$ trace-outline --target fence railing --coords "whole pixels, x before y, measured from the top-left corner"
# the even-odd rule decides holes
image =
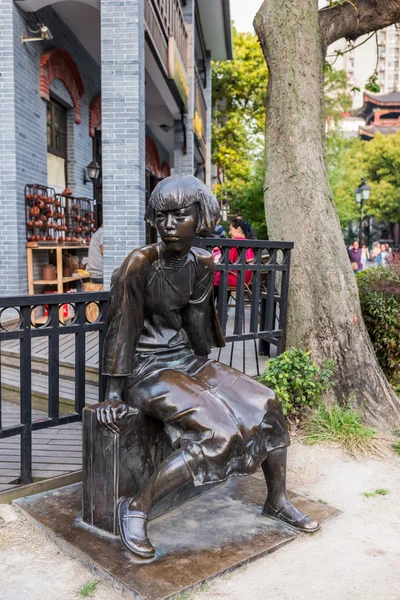
[[[104,387],[102,383],[101,361],[103,342],[106,326],[105,318],[107,310],[108,293],[104,292],[89,293],[72,294],[56,294],[0,298],[0,347],[9,340],[20,340],[19,387],[20,423],[2,428],[2,392],[0,388],[0,440],[20,434],[21,440],[20,454],[21,458],[20,483],[25,484],[32,482],[32,432],[81,420],[82,411],[85,405],[85,342],[86,332],[98,331],[99,373],[98,398],[102,402]],[[48,416],[35,421],[32,418],[32,341],[36,338],[48,338]],[[59,354],[61,336],[75,334],[75,396],[74,409],[71,414],[60,415],[59,402],[60,361]],[[70,306],[73,316],[65,319],[63,312],[65,306]],[[14,318],[8,322],[3,318],[6,311]],[[96,316],[93,322],[89,321],[87,315],[94,312]],[[93,304],[97,305],[93,312]]]
[[[0,440],[19,435],[21,439],[20,452],[20,484],[26,484],[32,482],[32,432],[81,420],[86,396],[86,335],[98,331],[97,351],[98,377],[98,392],[94,401],[102,401],[104,397],[104,384],[101,372],[103,343],[107,325],[106,320],[108,292],[36,295],[0,299],[0,382],[7,363],[3,363],[3,348],[10,341],[19,341],[19,369],[15,369],[15,377],[19,379],[19,423],[2,427],[2,392],[0,388]],[[233,344],[228,362],[232,365],[233,347],[238,342],[243,343],[243,371],[246,372],[244,350],[245,342],[254,343],[256,358],[258,362],[257,343],[261,354],[270,354],[270,346],[275,346],[275,353],[280,354],[284,350],[290,263],[291,243],[248,240],[208,239],[198,239],[196,245],[212,252],[216,265],[215,291],[219,319],[228,344]],[[47,416],[33,418],[32,401],[33,394],[32,379],[33,341],[42,337],[48,344],[48,375]],[[74,338],[74,372],[70,385],[74,387],[74,404],[69,414],[60,414],[60,383],[61,371],[65,368],[60,359],[60,346],[63,336],[72,334]],[[16,318],[5,321],[4,316],[12,313]],[[67,304],[71,310],[64,311]]]
[[[179,0],[145,0],[145,20],[146,30],[156,51],[166,73],[168,73],[168,46],[170,37],[174,38],[183,63],[187,69],[187,38],[188,36],[182,11]]]
[[[217,296],[218,316],[227,343],[250,340],[259,341],[259,354],[269,354],[271,345],[276,346],[276,355],[284,350],[291,253],[294,243],[257,240],[206,239],[197,240],[196,245],[205,249],[213,254],[219,276],[215,290]],[[233,331],[227,330],[228,310],[232,298],[234,302],[234,322]],[[250,315],[246,313],[245,308],[249,309]]]

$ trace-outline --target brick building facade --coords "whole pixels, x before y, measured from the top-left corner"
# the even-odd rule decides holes
[[[2,26],[2,44],[0,50],[0,95],[2,106],[0,117],[0,178],[1,210],[0,263],[2,270],[0,295],[22,294],[27,292],[26,255],[26,227],[24,187],[27,182],[54,186],[53,168],[66,164],[66,184],[76,196],[96,196],[102,207],[105,239],[105,280],[107,284],[112,273],[131,249],[146,243],[146,230],[143,218],[147,197],[158,180],[172,172],[179,174],[194,173],[210,185],[211,177],[210,135],[211,131],[211,59],[230,59],[232,54],[229,0],[15,0],[0,0],[0,18]],[[64,154],[49,146],[52,118],[61,118],[65,118]],[[101,163],[101,177],[94,189],[91,183],[84,183],[83,171],[94,157]],[[50,39],[23,43],[22,37],[41,37],[40,25],[45,25],[51,33]]]

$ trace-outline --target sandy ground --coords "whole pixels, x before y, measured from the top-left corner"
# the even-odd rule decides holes
[[[212,582],[199,591],[190,595],[190,600],[378,600],[400,600],[400,457],[394,457],[390,460],[353,460],[337,449],[318,447],[311,448],[298,443],[290,448],[289,488],[312,498],[325,501],[341,509],[343,514],[324,525],[321,531],[311,536],[301,536],[294,542],[275,553]],[[20,514],[16,523],[0,524],[0,600],[76,600],[78,590],[87,582],[96,579],[93,575],[79,566],[78,562],[65,557],[28,522]],[[123,595],[102,582],[92,597],[96,600],[121,600]],[[386,488],[389,492],[386,496],[364,497],[363,492],[372,492],[378,488]]]

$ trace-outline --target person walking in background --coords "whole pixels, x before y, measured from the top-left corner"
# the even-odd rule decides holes
[[[391,262],[392,254],[392,250],[389,244],[387,243],[385,244],[384,255],[385,263],[386,265]]]
[[[89,248],[87,269],[91,276],[91,282],[94,284],[103,285],[104,277],[104,247],[103,226],[102,223],[93,235],[90,242]]]
[[[371,257],[374,262],[374,266],[380,266],[382,263],[381,249],[381,245],[378,241],[375,246],[372,249],[371,253]]]
[[[381,259],[381,266],[387,266],[388,262],[390,262],[390,256],[389,245],[387,244],[381,244],[381,255],[380,253]]]
[[[224,228],[220,223],[221,221],[221,217],[219,217],[216,225],[211,236],[212,237],[222,238],[226,238],[226,232]]]
[[[363,244],[361,250],[361,262],[363,271],[366,268],[367,264],[370,259],[370,254],[366,244]]]
[[[359,247],[359,243],[357,239],[353,243],[352,247],[348,250],[348,254],[351,262],[352,268],[354,272],[358,272],[362,270],[362,264],[361,260],[362,256],[362,251]]]

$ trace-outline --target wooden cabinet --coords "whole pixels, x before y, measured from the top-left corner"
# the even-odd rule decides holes
[[[73,282],[82,282],[90,277],[75,276],[69,277],[63,277],[63,250],[78,250],[87,249],[87,247],[81,245],[75,246],[67,246],[55,245],[53,246],[47,246],[27,247],[27,260],[28,282],[28,292],[30,296],[38,293],[38,287],[52,287],[56,286],[57,293],[62,294],[65,290],[65,284]],[[34,275],[35,271],[34,266],[34,254],[39,252],[41,253],[45,252],[49,253],[51,251],[56,252],[56,268],[57,278],[53,280],[44,280],[39,278],[35,279]],[[35,318],[35,323],[45,322],[48,317]],[[62,317],[60,310],[60,318],[63,322],[65,317]]]

